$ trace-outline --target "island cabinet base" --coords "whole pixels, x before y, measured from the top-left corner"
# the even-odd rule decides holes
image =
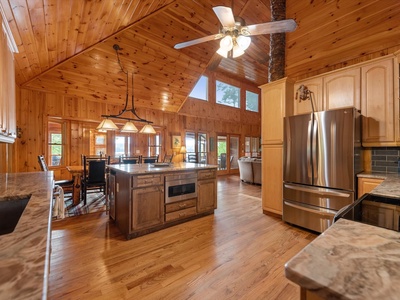
[[[304,288],[301,288],[300,295],[300,300],[322,300],[325,299],[321,297],[308,290]]]
[[[109,192],[112,196],[110,211],[110,218],[114,220],[116,225],[126,238],[130,239],[208,215],[213,214],[217,206],[217,199],[216,168],[193,170],[162,171],[132,172],[123,171],[113,166],[110,172],[111,181],[109,187]]]

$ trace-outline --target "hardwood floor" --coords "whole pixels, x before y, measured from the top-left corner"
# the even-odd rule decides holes
[[[301,249],[314,239],[316,235],[291,226],[274,217],[262,214],[261,201],[261,187],[240,182],[238,175],[218,177],[218,208],[213,215],[208,216],[127,241],[120,233],[105,213],[94,213],[65,219],[53,223],[52,240],[52,249],[49,284],[49,299],[252,299],[299,299],[300,289],[284,277],[284,264]]]

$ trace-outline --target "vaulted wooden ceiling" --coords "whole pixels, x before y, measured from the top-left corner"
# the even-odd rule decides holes
[[[258,85],[267,83],[268,71],[269,35],[253,36],[251,45],[244,55],[235,59],[223,59],[215,52],[219,46],[219,41],[211,41],[179,50],[172,48],[177,43],[217,33],[220,25],[211,7],[222,5],[233,6],[234,15],[244,18],[247,24],[270,22],[270,0],[63,0],[0,0],[3,9],[19,50],[15,55],[16,79],[20,86],[38,90],[60,93],[113,104],[122,104],[125,98],[126,79],[119,67],[113,45],[119,44],[122,66],[134,74],[135,106],[175,112],[180,108],[201,74],[208,70],[218,72]],[[398,47],[400,43],[400,32],[398,18],[400,7],[398,0],[370,0],[366,1],[350,0],[301,1],[287,0],[287,16],[295,19],[298,24],[297,31],[287,34],[287,72],[297,76],[306,72],[315,72],[341,62]]]

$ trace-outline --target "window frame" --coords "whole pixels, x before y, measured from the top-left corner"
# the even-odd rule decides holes
[[[47,165],[51,168],[56,168],[65,167],[67,164],[68,147],[66,147],[68,138],[67,133],[68,132],[67,127],[67,121],[58,119],[48,118],[46,125],[46,155]],[[60,144],[52,142],[51,135],[54,134],[54,131],[50,129],[50,123],[59,124],[60,128],[60,132],[56,134],[61,134],[61,140]],[[59,145],[61,149],[60,150],[61,153],[58,165],[54,165],[52,157],[53,157],[51,147]]]
[[[232,84],[227,83],[221,80],[216,79],[215,82],[215,100],[216,104],[222,105],[233,108],[238,109],[242,108],[241,107],[241,87],[236,86]],[[219,99],[219,93],[218,95],[219,90],[218,87],[219,83],[223,84],[230,87],[237,89],[237,94],[238,98],[236,102],[237,104],[237,106],[233,105],[231,105],[227,102],[220,102]]]

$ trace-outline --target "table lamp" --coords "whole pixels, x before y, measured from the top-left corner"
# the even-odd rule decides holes
[[[187,153],[186,148],[185,146],[181,146],[180,150],[180,154],[183,154],[183,162],[186,162],[186,151]]]

